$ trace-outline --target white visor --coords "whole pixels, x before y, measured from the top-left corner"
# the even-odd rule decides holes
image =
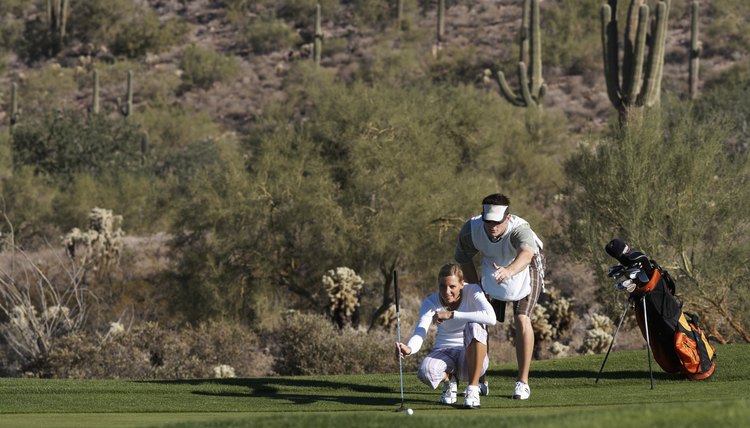
[[[488,221],[503,222],[505,219],[508,212],[509,206],[484,204],[483,207],[483,220]]]

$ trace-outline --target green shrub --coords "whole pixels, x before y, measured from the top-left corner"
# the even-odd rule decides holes
[[[143,16],[147,10],[142,8],[138,3],[127,0],[90,0],[83,2],[72,2],[71,14],[69,20],[70,33],[83,42],[91,43],[97,46],[103,46],[110,47],[121,31],[139,16]]]
[[[261,17],[274,17],[276,12],[276,0],[219,0],[219,4],[226,9],[227,17],[231,23],[236,25],[245,22],[248,15],[253,15]]]
[[[47,241],[52,237],[60,236],[61,230],[55,227],[53,222],[54,216],[53,202],[60,192],[48,176],[36,174],[33,167],[29,166],[12,169],[12,174],[0,180],[0,192],[2,209],[12,222],[13,231],[4,221],[0,226],[4,239],[12,232],[17,243],[26,249],[35,248]]]
[[[141,169],[141,147],[142,135],[136,126],[120,120],[113,120],[100,115],[83,116],[78,112],[70,110],[46,114],[37,121],[23,123],[13,131],[13,159],[14,169],[26,165],[33,166],[37,172],[58,176],[69,176],[78,172],[90,172],[96,174],[108,171]]]
[[[180,58],[180,67],[183,71],[182,78],[185,83],[190,86],[194,86],[205,89],[210,88],[214,83],[234,78],[240,72],[237,58],[225,56],[220,53],[208,48],[203,48],[192,45],[184,50]]]
[[[750,259],[750,226],[744,205],[737,202],[750,200],[747,182],[750,162],[746,151],[733,152],[726,149],[728,126],[723,118],[699,116],[684,105],[664,102],[662,112],[652,109],[640,124],[618,130],[606,141],[599,141],[595,150],[583,149],[567,163],[566,171],[576,188],[566,209],[571,220],[565,242],[572,246],[566,251],[594,266],[594,273],[605,283],[606,267],[613,264],[601,248],[614,237],[620,237],[667,267],[680,286],[685,299],[711,328],[726,338],[746,336],[750,321],[746,307],[726,306],[724,302],[742,302],[744,289],[736,286],[748,273],[747,263],[738,261]],[[616,312],[615,305],[622,298],[609,287],[601,287],[599,300],[608,304],[613,319]]]
[[[106,47],[115,54],[131,57],[141,56],[148,52],[158,53],[170,47],[179,41],[185,34],[188,28],[186,24],[174,18],[161,23],[158,16],[149,6],[126,0],[92,0],[84,2],[72,2],[70,17],[68,23],[70,36],[84,42]]]
[[[284,21],[279,19],[272,19],[270,20],[256,20],[246,25],[243,34],[244,44],[248,45],[255,53],[263,54],[278,50],[286,50],[300,43],[302,40],[299,34]]]
[[[286,317],[284,325],[274,335],[277,340],[274,351],[275,357],[274,370],[281,375],[318,375],[383,373],[392,372],[397,364],[393,349],[393,338],[381,331],[368,333],[364,330],[346,329],[339,330],[325,316],[299,313],[292,313]]]
[[[387,81],[394,85],[409,86],[413,83],[425,78],[427,71],[423,64],[422,51],[419,42],[404,43],[399,49],[393,49],[391,41],[374,45],[372,57],[362,63],[354,76],[358,80],[370,82],[383,82]],[[409,34],[420,34],[416,31]]]
[[[18,55],[21,59],[30,64],[38,60],[56,55],[62,47],[58,38],[50,34],[48,23],[41,16],[37,16],[32,19],[26,20],[24,24],[23,35],[20,39],[17,48]]]
[[[0,23],[0,52],[7,51],[12,51],[16,49],[23,35],[24,29],[24,22],[18,19],[3,19]],[[0,67],[4,67],[4,59],[0,63]],[[4,16],[1,12],[0,17]]]
[[[484,71],[490,64],[482,61],[476,48],[469,46],[470,47],[452,48],[447,48],[441,51],[441,53],[435,60],[430,63],[429,74],[434,81],[454,85],[462,83],[470,84],[478,81]]]
[[[729,120],[730,138],[734,150],[747,150],[750,139],[750,130],[748,126],[748,117],[750,117],[750,106],[746,101],[750,95],[750,72],[748,68],[748,62],[744,61],[712,79],[706,82],[701,95],[695,102],[696,116],[708,116],[717,111],[723,112]]]
[[[714,51],[724,55],[729,56],[736,52],[746,52],[750,47],[750,24],[747,18],[750,14],[750,3],[743,0],[725,0],[721,1],[714,1],[705,6],[701,6],[700,12],[701,16],[710,16],[705,31],[701,30],[701,35],[705,38],[703,42],[704,49]]]
[[[40,69],[30,71],[26,77],[19,81],[18,94],[18,107],[21,112],[19,124],[30,123],[38,123],[40,118],[57,109],[71,109],[75,106],[78,85],[75,79],[75,73],[72,69],[62,68],[57,64],[53,63]]]
[[[123,172],[114,172],[110,174],[98,175],[83,173],[74,174],[65,186],[65,191],[58,194],[53,201],[54,212],[58,213],[52,221],[60,230],[68,231],[75,227],[82,227],[87,224],[86,220],[90,210],[95,207],[106,207],[123,216],[123,228],[127,233],[135,235],[162,231],[169,226],[174,208],[174,187],[172,183],[146,174]]]
[[[111,49],[114,54],[125,55],[132,58],[142,56],[148,53],[159,53],[171,47],[181,39],[187,31],[187,25],[173,18],[161,24],[157,15],[150,10],[146,10],[141,16],[131,19],[131,21],[124,24],[111,42]]]
[[[146,109],[140,117],[144,128],[148,130],[148,154],[149,164],[156,176],[163,177],[177,176],[181,180],[193,175],[199,170],[218,161],[223,147],[232,145],[232,138],[225,136],[222,129],[212,119],[206,112],[197,113],[183,107],[169,107],[165,108]]]
[[[24,12],[30,9],[33,3],[26,0],[4,0],[0,4],[0,16],[13,15],[19,16]]]
[[[140,323],[127,330],[113,322],[107,335],[86,333],[71,335],[64,338],[50,355],[43,369],[42,375],[57,378],[117,378],[140,379],[183,379],[216,377],[216,366],[230,366],[236,376],[248,376],[269,375],[270,367],[269,358],[261,351],[258,337],[248,329],[238,325],[223,323],[206,323],[196,327],[168,328],[155,323]]]
[[[543,35],[542,45],[543,67],[560,67],[572,74],[584,74],[593,70],[598,70],[601,66],[601,25],[599,17],[601,7],[603,2],[599,0],[563,0],[546,5],[541,8],[541,23]]]
[[[382,28],[395,25],[396,15],[396,1],[382,0],[350,0],[354,10],[355,17],[360,25],[374,26],[378,28]]]
[[[323,20],[333,17],[339,8],[339,0],[282,0],[277,3],[277,17],[288,21],[295,26],[300,26],[310,28],[314,28],[316,9],[316,4],[320,4],[322,17]]]

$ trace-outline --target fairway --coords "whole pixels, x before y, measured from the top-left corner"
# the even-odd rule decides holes
[[[490,395],[482,399],[479,411],[437,405],[440,392],[431,390],[417,381],[413,372],[404,374],[405,405],[415,411],[413,416],[393,411],[400,406],[399,374],[344,376],[244,378],[167,381],[0,379],[0,427],[262,427],[303,427],[360,426],[367,427],[472,425],[491,423],[493,427],[579,427],[584,426],[663,427],[743,426],[750,418],[750,375],[747,370],[750,359],[750,345],[717,346],[717,370],[713,380],[693,382],[663,372],[655,366],[655,389],[650,389],[646,350],[612,352],[598,385],[595,380],[604,355],[578,357],[533,362],[531,379],[532,395],[528,401],[510,400],[515,373],[515,362],[492,365],[489,372]]]

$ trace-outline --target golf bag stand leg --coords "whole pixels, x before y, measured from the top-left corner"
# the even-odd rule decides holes
[[[617,335],[622,324],[625,316],[630,306],[630,302],[627,303],[624,310],[620,318],[612,339],[598,374],[596,378],[595,383],[597,383],[602,373],[607,360],[614,343]]]
[[[648,327],[647,309],[646,305],[645,296],[641,297],[642,305],[644,320],[644,327],[647,344],[647,352],[649,368],[650,382],[651,389],[654,389],[654,385],[651,355],[650,341]]]

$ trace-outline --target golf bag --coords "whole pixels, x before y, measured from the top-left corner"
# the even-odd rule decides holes
[[[610,267],[610,275],[619,279],[625,277],[616,286],[629,292],[630,301],[634,304],[637,323],[645,339],[650,340],[650,347],[657,362],[664,371],[670,373],[680,373],[692,380],[708,379],[715,371],[715,350],[699,327],[697,315],[683,312],[681,303],[674,296],[676,289],[675,284],[669,273],[641,252],[631,251],[623,241],[615,239],[606,246],[607,253],[619,260],[622,265]]]

